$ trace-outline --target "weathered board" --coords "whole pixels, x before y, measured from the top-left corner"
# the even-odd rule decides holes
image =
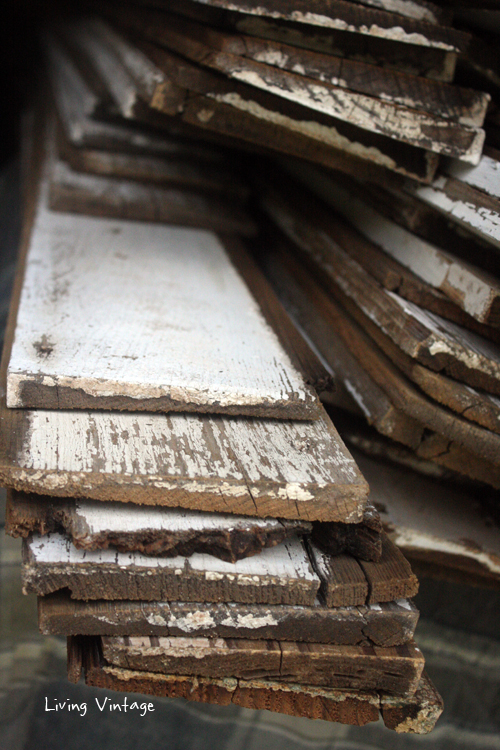
[[[380,690],[395,695],[412,695],[417,688],[424,665],[422,653],[413,642],[395,648],[383,649],[375,647],[341,646],[270,640],[218,639],[195,637],[115,637],[101,638],[102,655],[108,664],[127,669],[164,674],[195,675],[202,677],[255,679],[268,678],[304,684],[351,690]]]
[[[227,65],[229,59],[219,57],[213,58],[214,51],[250,59],[359,93],[379,98],[382,91],[384,101],[388,101],[449,119],[467,126],[482,126],[490,96],[484,93],[410,75],[356,59],[352,60],[333,54],[325,54],[269,39],[264,39],[254,36],[225,32],[194,21],[181,20],[180,16],[146,10],[127,9],[114,14],[117,23],[133,25],[152,41],[180,51],[181,40],[173,34],[177,31],[212,50],[205,55],[201,54],[202,48],[191,43],[186,50],[189,57],[209,66]],[[109,37],[115,40],[116,34],[109,28]],[[182,13],[182,9],[174,5],[173,10],[177,13]]]
[[[328,606],[334,607],[352,605],[375,604],[414,597],[418,591],[418,581],[409,564],[395,545],[383,533],[382,538],[382,556],[378,562],[368,562],[356,559],[350,555],[344,554],[333,557],[323,552],[312,542],[307,543],[313,566],[321,580],[320,592]]]
[[[305,24],[283,21],[279,18],[242,14],[187,0],[169,0],[168,10],[196,21],[200,21],[209,26],[223,28],[275,42],[288,44],[298,48],[311,50],[352,60],[366,62],[388,69],[402,71],[408,74],[426,77],[430,79],[448,82],[453,80],[457,54],[453,52],[438,48],[406,43],[371,35],[361,35],[337,29],[318,26],[309,27]],[[141,5],[153,6],[165,9],[164,0],[140,0]],[[117,23],[121,22],[115,10],[112,16]],[[106,13],[113,10],[106,6]]]
[[[449,219],[489,242],[498,250],[500,246],[500,201],[452,177],[439,176],[430,186],[407,185],[407,190],[429,205],[441,212]]]
[[[138,552],[148,555],[172,557],[188,557],[197,552],[213,555],[227,562],[233,562],[258,553],[264,548],[276,546],[289,536],[310,532],[311,523],[300,521],[256,518],[156,507],[97,501],[54,498],[8,491],[6,522],[6,530],[9,535],[26,537],[33,532],[43,535],[56,530],[63,530],[78,549],[89,550],[113,548],[121,552]],[[355,534],[346,532],[352,545],[356,545]]]
[[[23,542],[23,586],[25,592],[43,595],[68,587],[75,599],[134,599],[144,601],[166,600],[189,601],[230,601],[251,603],[313,605],[320,583],[312,568],[302,543],[297,539],[287,540],[277,547],[264,550],[261,554],[231,563],[200,553],[195,553],[188,558],[178,556],[171,558],[146,556],[139,553],[122,553],[112,549],[94,551],[78,550],[67,537],[55,532],[45,536],[33,535]]]
[[[380,561],[382,554],[382,539],[381,534],[382,526],[379,514],[375,507],[370,504],[365,510],[362,523],[356,524],[326,523],[313,523],[311,539],[315,546],[327,554],[334,556],[344,553],[348,553],[359,560],[366,560],[376,562]]]
[[[312,12],[308,0],[294,0],[293,8],[284,0],[245,0],[241,2],[230,0],[195,0],[201,3],[253,15],[284,19],[308,25],[325,27],[381,37],[408,43],[450,50],[465,50],[470,39],[469,35],[452,28],[408,18],[396,13],[361,7],[345,0],[332,0],[316,3]],[[168,8],[168,2],[162,1]]]
[[[271,605],[228,603],[140,602],[119,600],[111,601],[100,600],[88,602],[72,599],[66,590],[38,598],[38,621],[41,632],[47,635],[116,635],[169,637],[174,636],[196,636],[213,638],[276,639],[282,641],[302,641],[310,643],[328,643],[340,645],[374,645],[386,648],[402,645],[413,637],[418,619],[418,612],[412,602],[404,600],[377,605],[339,608],[328,608],[316,600],[313,606]]]
[[[414,696],[410,698],[380,695],[371,691],[346,691],[265,680],[217,679],[167,675],[136,671],[106,665],[101,656],[98,642],[86,639],[81,648],[82,660],[79,669],[85,668],[85,682],[92,686],[167,697],[183,697],[188,700],[216,703],[220,705],[239,705],[247,708],[264,709],[297,716],[316,718],[348,724],[362,725],[378,719],[380,710],[388,726],[399,730],[423,733],[431,731],[443,709],[442,701],[425,674]],[[70,666],[70,674],[78,674],[78,664]],[[78,657],[79,649],[70,649],[70,653]]]
[[[474,166],[469,166],[455,160],[444,161],[441,168],[444,173],[449,176],[472,187],[485,193],[493,198],[500,199],[500,154],[497,150],[486,147],[478,165]]]
[[[253,56],[237,54],[230,50],[214,49],[212,45],[224,46],[224,37],[214,32],[208,37],[204,27],[189,21],[181,21],[175,16],[153,14],[133,14],[131,25],[136,26],[151,41],[165,46],[175,53],[251,86],[298,104],[312,111],[309,117],[313,118],[316,111],[390,138],[438,153],[456,157],[474,164],[479,162],[484,140],[484,132],[473,126],[457,123],[451,119],[423,112],[412,102],[409,106],[392,101],[387,97],[379,98],[374,90],[368,94],[353,90],[346,80],[343,86],[338,86],[338,76],[331,82],[324,78],[312,77],[300,62],[289,68],[268,64],[268,60],[285,55],[282,50],[266,51],[266,42]],[[488,97],[486,97],[480,122],[484,119]]]
[[[451,487],[396,466],[390,466],[363,455],[356,450],[355,456],[371,487],[371,499],[379,510],[385,528],[393,542],[411,558],[438,564],[442,567],[461,570],[490,579],[500,580],[500,549],[498,524],[491,518],[472,492],[459,486]]]
[[[363,189],[354,184],[346,189],[345,184],[310,169],[303,173],[307,182],[330,205],[355,227],[357,231],[431,286],[439,290],[467,313],[482,323],[499,326],[500,321],[500,284],[498,279],[435,245],[423,240],[385,216],[368,204],[363,194]],[[416,194],[421,198],[421,191],[428,191],[426,187],[416,188]]]
[[[328,296],[304,266],[290,257],[283,256],[282,262],[286,271],[290,272],[307,297],[310,306],[314,306],[326,325],[333,327],[370,378],[385,392],[387,397],[396,407],[419,423],[455,442],[477,455],[495,469],[500,463],[500,436],[488,430],[472,424],[458,415],[453,414],[425,396],[409,382],[401,371],[411,374],[414,360],[408,358],[390,341],[389,352],[393,363],[387,357],[370,338],[367,333],[385,350],[384,342],[379,341],[379,329],[339,290],[334,292],[334,296]],[[282,275],[282,283],[286,284],[287,277]],[[318,339],[313,333],[313,343]],[[345,310],[338,301],[345,305]]]
[[[329,287],[339,287],[345,295],[408,355],[434,370],[443,372],[470,385],[479,387],[496,394],[500,394],[500,350],[498,346],[432,313],[423,310],[413,303],[385,290],[325,232],[318,227],[321,217],[320,206],[308,200],[307,217],[304,208],[307,198],[302,192],[300,198],[289,189],[285,200],[282,186],[279,193],[268,184],[262,191],[261,200],[263,207],[279,226],[311,259],[328,282]]]
[[[354,2],[392,12],[419,20],[427,21],[431,23],[443,23],[449,21],[449,14],[441,7],[433,3],[426,0],[351,0]]]
[[[323,394],[322,399],[327,403],[331,403],[359,411],[380,433],[415,450],[421,442],[424,426],[394,406],[384,391],[369,375],[349,349],[333,326],[321,315],[300,284],[296,282],[287,269],[287,264],[279,261],[276,254],[267,252],[262,260],[265,271],[278,293],[282,302],[288,311],[306,334],[335,374],[336,390],[333,395]],[[286,249],[282,238],[276,239],[273,235],[273,246]],[[290,259],[290,249],[286,258]]]
[[[197,66],[166,50],[142,41],[136,44],[175,84],[184,86],[197,95],[189,99],[185,106],[182,117],[183,122],[254,143],[266,148],[276,148],[282,152],[299,155],[308,160],[327,164],[338,163],[338,155],[322,156],[324,151],[336,150],[386,168],[429,182],[434,174],[437,166],[437,155],[412,145],[395,140],[317,111],[312,114],[307,107],[239,81],[229,79]],[[287,137],[277,137],[275,130]],[[161,109],[161,101],[154,104]]]
[[[26,262],[26,271],[17,322],[17,330],[7,376],[7,403],[9,407],[86,408],[107,407],[146,410],[210,411],[296,418],[315,418],[318,399],[293,366],[225,252],[221,242],[212,233],[63,215],[46,210],[46,190],[44,186]],[[95,263],[95,247],[99,247],[99,265]],[[193,278],[198,292],[193,296]]]

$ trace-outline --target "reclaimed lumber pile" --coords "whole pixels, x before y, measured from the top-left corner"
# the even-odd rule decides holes
[[[500,487],[500,327],[498,141],[499,70],[478,47],[482,32],[450,3],[415,0],[142,0],[132,3],[108,2],[79,18],[60,19],[43,33],[48,87],[35,111],[36,141],[26,161],[24,234],[1,375],[0,479],[8,489],[7,532],[23,538],[23,591],[38,595],[41,632],[68,636],[68,677],[94,686],[256,708],[361,725],[379,718],[396,731],[430,732],[443,708],[415,644],[417,579],[403,553],[424,573],[497,586],[500,579],[495,505]]]

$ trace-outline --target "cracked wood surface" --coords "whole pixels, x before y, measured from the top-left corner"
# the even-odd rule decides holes
[[[314,206],[313,213],[301,214],[307,199],[306,195],[300,195],[300,209],[296,194],[287,188],[287,198],[283,197],[283,185],[279,192],[267,184],[262,190],[261,202],[263,207],[287,236],[295,242],[321,272],[331,292],[337,287],[342,293],[343,297],[357,307],[367,316],[408,355],[429,368],[440,371],[472,386],[481,388],[495,394],[500,394],[500,350],[497,345],[438,316],[422,309],[392,292],[387,291],[344,251],[326,231],[317,229],[321,214],[319,205]]]
[[[395,70],[444,82],[452,82],[454,74],[456,61],[456,53],[433,47],[426,47],[370,35],[355,34],[337,29],[318,26],[309,27],[301,23],[285,22],[278,18],[245,14],[234,12],[188,0],[169,0],[168,10],[189,19],[243,34],[318,52],[322,54],[338,56],[350,60],[366,62],[390,70]],[[165,9],[165,3],[161,0],[141,0],[140,5]],[[106,13],[113,10],[106,5]]]
[[[269,678],[312,685],[351,690],[381,690],[394,695],[412,695],[417,688],[425,664],[422,654],[413,641],[403,646],[386,649],[375,647],[341,646],[270,640],[216,639],[197,637],[115,637],[101,637],[102,656],[108,664],[127,669],[164,674],[195,675],[202,677],[252,679]]]
[[[454,123],[452,118],[422,111],[413,100],[402,103],[391,101],[390,95],[378,96],[386,91],[382,83],[365,92],[360,87],[352,86],[339,75],[335,76],[330,61],[324,61],[324,67],[329,70],[333,80],[313,75],[301,62],[292,62],[289,66],[268,64],[286,57],[286,49],[268,50],[269,43],[265,42],[251,54],[251,48],[257,44],[254,40],[239,40],[240,44],[224,44],[226,37],[218,32],[206,30],[204,26],[172,16],[152,13],[133,13],[129,24],[145,35],[147,39],[191,60],[240,81],[301,105],[307,108],[348,122],[361,128],[435,152],[457,157],[476,164],[479,160],[485,134],[472,125]],[[486,94],[478,122],[482,125],[488,100]],[[406,80],[398,91],[411,89]],[[368,74],[364,71],[357,79],[369,78]]]
[[[132,599],[144,601],[166,600],[187,601],[228,601],[271,604],[294,604],[313,605],[320,583],[312,568],[302,542],[293,538],[274,548],[263,550],[261,554],[231,563],[198,552],[188,558],[179,556],[173,558],[146,556],[139,553],[124,553],[111,549],[93,551],[77,549],[66,536],[54,532],[44,537],[34,533],[23,543],[23,586],[25,592],[43,595],[68,587],[75,599]]]
[[[68,591],[61,591],[38,598],[38,620],[41,631],[47,635],[115,635],[168,637],[173,636],[196,636],[214,638],[272,639],[286,641],[391,647],[403,645],[413,637],[419,614],[412,602],[404,600],[377,605],[328,608],[317,600],[309,607],[280,604],[273,605],[231,603],[142,602],[119,600],[84,601],[71,599]]]
[[[231,563],[258,553],[264,548],[276,546],[288,537],[311,531],[311,523],[300,521],[256,518],[156,507],[97,501],[54,498],[7,491],[6,532],[15,537],[27,537],[32,531],[42,535],[62,529],[78,549],[92,550],[113,548],[120,552],[138,552],[148,555],[172,557],[188,557],[197,552],[209,554]]]
[[[388,727],[404,732],[426,733],[432,730],[443,709],[442,700],[425,673],[413,698],[390,696],[372,691],[346,691],[268,680],[245,680],[233,678],[221,679],[166,675],[124,669],[107,665],[104,661],[97,641],[86,639],[82,643],[81,655],[82,661],[70,666],[70,673],[75,674],[84,669],[86,683],[91,686],[169,697],[183,697],[187,699],[224,705],[234,704],[255,709],[261,708],[297,716],[316,718],[348,724],[362,725],[378,719],[380,711]],[[69,652],[79,660],[79,649],[70,648]]]

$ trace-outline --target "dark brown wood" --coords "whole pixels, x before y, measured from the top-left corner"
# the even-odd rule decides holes
[[[335,556],[343,553],[347,553],[358,559],[378,562],[382,555],[382,541],[381,537],[382,525],[378,511],[370,504],[365,510],[362,523],[355,524],[314,523],[311,538],[314,544],[322,551],[330,555]]]
[[[82,634],[86,635],[173,636],[201,636],[215,638],[267,639],[343,645],[374,645],[386,648],[401,645],[409,641],[413,636],[418,619],[418,611],[410,601],[386,603],[375,606],[329,608],[317,601],[312,607],[285,605],[268,605],[232,603],[209,603],[114,601],[83,601],[72,599],[66,590],[38,598],[38,621],[41,632],[47,635]]]
[[[77,684],[81,679],[83,668],[83,650],[84,646],[82,636],[69,636],[67,639],[67,667],[68,679],[70,683]]]
[[[6,531],[10,536],[27,538],[33,531],[42,535],[61,529],[67,534],[78,549],[93,550],[113,548],[121,552],[136,551],[149,555],[172,557],[188,557],[197,552],[212,555],[228,562],[233,562],[258,553],[264,548],[276,546],[293,534],[310,532],[311,523],[271,519],[254,519],[240,516],[204,513],[166,508],[151,509],[122,503],[104,503],[100,501],[64,499],[7,490]]]
[[[409,695],[415,693],[424,665],[423,655],[413,641],[403,646],[387,649],[373,647],[341,646],[270,640],[218,639],[195,637],[101,637],[102,654],[107,664],[127,669],[163,674],[196,675],[201,677],[254,679],[267,678],[311,685],[352,690],[380,690],[395,695]]]
[[[432,730],[444,707],[442,699],[427,674],[424,672],[421,682],[414,695],[403,702],[385,695],[381,698],[381,711],[385,726],[398,732],[410,732],[418,734],[425,734]]]
[[[347,554],[331,557],[323,553],[312,543],[308,544],[312,563],[321,580],[320,592],[329,607],[344,606],[348,603],[363,604],[374,604],[414,597],[418,592],[418,581],[404,555],[389,539],[385,533],[382,533],[382,556],[378,562],[369,562],[358,560]]]
[[[188,558],[147,557],[137,553],[118,553],[113,550],[78,551],[66,537],[54,532],[43,537],[36,535],[23,541],[23,566],[22,570],[23,590],[27,593],[36,593],[42,596],[67,587],[75,599],[135,599],[143,601],[217,601],[272,604],[313,605],[321,582],[313,571],[302,543],[295,537],[256,556],[244,559],[232,564],[197,552]]]
[[[319,201],[308,201],[302,190],[299,198],[288,188],[286,200],[267,185],[263,190],[262,205],[286,234],[297,244],[318,270],[318,274],[332,293],[342,287],[342,299],[350,301],[352,307],[358,307],[379,326],[405,353],[431,369],[443,372],[474,387],[478,387],[500,395],[500,349],[491,343],[431,313],[427,313],[411,303],[384,289],[341,249],[334,239],[328,235],[328,222],[323,224]]]

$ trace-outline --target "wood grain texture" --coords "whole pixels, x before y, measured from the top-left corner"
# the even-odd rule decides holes
[[[173,558],[144,556],[139,553],[121,553],[114,550],[83,551],[76,548],[67,537],[54,532],[45,536],[33,535],[23,542],[23,591],[44,595],[68,587],[75,599],[134,599],[148,601],[162,600],[191,601],[232,601],[277,604],[296,604],[313,605],[320,583],[313,571],[302,543],[296,539],[287,540],[282,545],[263,551],[260,555],[229,563],[201,553],[195,553],[188,558],[178,556]]]
[[[477,267],[458,258],[451,252],[419,238],[414,234],[383,215],[370,201],[370,195],[365,193],[359,183],[345,184],[309,169],[303,173],[306,183],[343,217],[362,235],[396,261],[432,287],[441,292],[466,313],[481,323],[498,326],[500,302],[500,286],[498,279]],[[355,257],[360,262],[358,252]]]
[[[211,638],[264,639],[345,645],[374,645],[386,648],[406,644],[413,636],[418,619],[418,612],[412,602],[404,600],[379,605],[338,608],[328,608],[317,600],[312,607],[232,603],[141,602],[120,600],[110,601],[100,600],[87,602],[70,598],[69,592],[62,591],[38,598],[39,627],[44,634],[61,635],[71,634],[169,637],[174,636],[195,636]]]
[[[414,359],[408,358],[391,342],[387,347],[381,337],[378,327],[366,316],[340,290],[332,289],[334,297],[325,293],[304,265],[295,261],[292,257],[282,256],[281,262],[287,272],[293,275],[296,284],[300,286],[310,305],[315,307],[325,324],[335,329],[360,365],[396,408],[421,424],[456,442],[479,457],[486,464],[490,464],[490,473],[497,474],[500,440],[498,435],[475,425],[444,409],[427,398],[406,379],[402,372],[412,376]],[[391,357],[392,362],[387,358],[386,353]],[[282,280],[286,284],[286,278],[282,276]],[[378,343],[373,343],[369,336]],[[377,345],[382,346],[382,352]]]
[[[354,34],[338,29],[315,26],[312,29],[301,23],[285,22],[278,18],[237,13],[188,0],[169,0],[168,10],[195,21],[200,21],[211,27],[218,27],[275,42],[288,44],[300,49],[307,49],[331,56],[338,56],[346,59],[366,62],[390,70],[403,71],[408,74],[426,77],[433,80],[452,82],[454,74],[456,61],[456,53],[433,47],[426,47],[370,35]],[[164,0],[140,0],[140,5],[165,9]]]
[[[361,725],[377,720],[381,709],[383,715],[386,708],[385,720],[388,727],[396,727],[400,730],[423,733],[431,731],[442,710],[442,701],[429,679],[424,674],[414,698],[392,697],[369,691],[350,692],[289,683],[261,680],[240,680],[228,678],[222,680],[164,675],[123,669],[106,665],[100,653],[98,643],[86,641],[84,653],[85,678],[88,685],[112,689],[169,697],[183,697],[187,699],[224,705],[234,704],[249,708],[270,710],[293,715]],[[417,717],[406,722],[408,715]]]
[[[127,669],[164,674],[197,675],[202,677],[251,679],[264,677],[292,682],[350,690],[379,690],[396,695],[413,694],[417,688],[424,665],[423,655],[413,642],[391,649],[372,647],[340,646],[262,640],[191,638],[121,637],[102,637],[101,642],[103,656],[107,664]]]
[[[53,498],[9,491],[7,501],[6,532],[15,537],[27,537],[32,531],[42,535],[57,530],[63,530],[78,549],[92,550],[113,548],[121,552],[139,552],[146,555],[173,557],[188,557],[197,552],[213,555],[227,562],[234,562],[258,553],[264,548],[276,546],[289,537],[311,531],[311,523],[298,521],[271,519],[260,519],[231,515],[204,513],[193,511],[97,501]]]
[[[244,83],[301,105],[307,108],[348,122],[361,128],[435,152],[457,157],[476,164],[479,160],[484,140],[484,133],[469,125],[455,123],[446,116],[441,117],[420,111],[414,102],[402,104],[392,101],[387,97],[379,98],[375,89],[366,93],[353,90],[346,80],[342,86],[338,85],[339,76],[333,75],[333,81],[310,75],[301,62],[286,66],[269,65],[267,61],[286,56],[283,50],[266,50],[266,43],[252,55],[247,52],[248,44],[241,40],[240,49],[224,44],[225,38],[216,32],[207,33],[204,27],[192,22],[179,21],[178,17],[152,13],[135,15],[133,24],[152,42],[166,46],[173,52]],[[480,122],[484,119],[488,99],[486,97]]]
[[[496,345],[432,313],[423,310],[416,305],[384,289],[341,249],[339,245],[323,231],[318,231],[319,207],[314,209],[315,221],[300,215],[297,210],[290,211],[285,200],[273,189],[267,187],[261,198],[263,207],[290,239],[300,246],[321,270],[330,287],[336,286],[340,288],[344,296],[348,298],[408,355],[431,369],[444,372],[461,381],[496,394],[500,394],[500,350]],[[294,201],[289,189],[286,201]],[[302,211],[306,196],[301,196],[300,201]]]
[[[334,149],[372,163],[429,182],[437,167],[437,156],[418,147],[394,140],[316,111],[312,117],[311,110],[302,105],[267,92],[243,82],[229,79],[193,64],[166,50],[142,41],[137,43],[141,50],[168,76],[177,84],[187,87],[194,95],[186,103],[182,117],[183,122],[251,142],[270,149],[276,143],[279,151],[296,154],[315,162],[324,151]],[[286,135],[286,140],[273,135],[273,129]],[[320,157],[325,162],[332,161],[334,155]]]
[[[214,235],[125,222],[120,223],[56,214],[46,209],[46,190],[44,186],[26,262],[26,272],[18,317],[18,333],[12,352],[7,379],[7,402],[9,407],[85,408],[104,407],[165,411],[169,409],[257,414],[272,416],[314,418],[318,399],[293,366],[276,337],[262,317],[255,302]],[[162,282],[156,293],[152,285],[161,277],[170,279],[169,293]],[[195,300],[192,294],[193,277],[201,284]],[[93,250],[99,246],[100,264],[95,266]],[[33,285],[46,293],[33,296]],[[215,350],[219,353],[216,362],[210,354]],[[210,324],[209,309],[216,319]],[[115,323],[109,329],[110,313]],[[137,352],[130,341],[136,338]],[[100,294],[104,283],[107,295]],[[247,382],[241,391],[238,383]],[[188,359],[182,363],[183,351]]]
[[[335,374],[336,382],[336,392],[331,397],[328,393],[322,395],[323,402],[337,404],[341,401],[340,405],[358,411],[382,434],[410,447],[417,448],[421,442],[424,426],[394,406],[383,389],[375,382],[352,354],[335,328],[320,313],[300,284],[295,281],[284,262],[280,262],[277,254],[267,252],[261,259],[265,272],[277,291],[283,304],[309,338]],[[275,232],[272,237],[273,246],[286,249],[283,237],[277,237]],[[291,251],[288,247],[287,263]]]
[[[485,193],[493,198],[500,199],[500,164],[498,151],[486,147],[478,165],[474,166],[469,166],[453,160],[447,160],[443,162],[442,170],[445,174],[472,187]]]
[[[414,597],[418,591],[418,580],[412,572],[411,567],[397,547],[383,533],[382,538],[382,554],[379,562],[367,562],[345,554],[332,557],[324,553],[312,542],[307,543],[313,566],[321,580],[320,592],[328,606],[345,606],[349,604],[375,604]]]
[[[350,31],[362,34],[368,34],[408,43],[450,50],[458,50],[466,48],[469,40],[469,35],[451,28],[406,18],[395,13],[366,8],[343,0],[331,0],[327,3],[316,4],[312,12],[306,0],[296,0],[292,9],[284,0],[245,0],[245,2],[234,2],[230,0],[197,0],[197,2],[253,15],[276,17],[300,23]]]
[[[489,98],[488,94],[419,77],[382,67],[381,59],[374,64],[360,60],[361,52],[352,60],[341,55],[341,50],[331,49],[331,55],[303,48],[308,40],[292,39],[298,46],[271,39],[222,31],[207,25],[162,12],[143,9],[112,14],[117,23],[124,23],[126,19],[134,19],[134,25],[150,39],[173,49],[181,41],[174,35],[176,31],[212,50],[212,56],[200,55],[202,49],[190,44],[190,54],[204,64],[223,64],[225,58],[212,58],[215,51],[246,58],[341,87],[359,93],[379,97],[382,91],[384,100],[446,118],[468,126],[482,126]],[[172,10],[178,14],[186,11],[174,3]],[[291,28],[283,30],[293,34]]]
[[[368,505],[364,513],[362,522],[357,524],[313,523],[311,539],[317,548],[330,555],[335,556],[343,553],[347,553],[358,559],[378,562],[382,555],[381,521],[378,512],[374,506]]]
[[[488,578],[500,578],[500,547],[497,523],[488,514],[472,491],[459,486],[452,487],[397,466],[391,466],[355,452],[356,458],[370,484],[372,501],[380,511],[383,524],[393,542],[410,558],[435,563],[443,567],[460,570]]]

